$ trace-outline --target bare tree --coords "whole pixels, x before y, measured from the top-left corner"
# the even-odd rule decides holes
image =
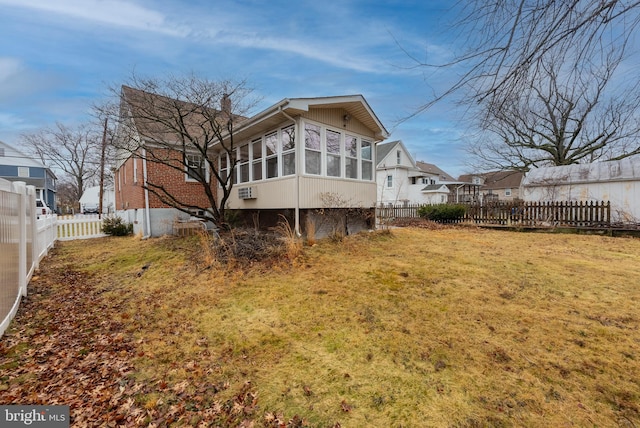
[[[72,185],[72,191],[70,196],[77,203],[86,188],[96,176],[100,151],[99,147],[100,141],[99,133],[92,126],[84,124],[74,128],[57,123],[55,128],[42,130],[36,133],[23,135],[22,139],[34,154],[38,156],[45,165],[61,171],[68,177],[61,177]]]
[[[417,114],[443,98],[458,95],[471,114],[482,116],[481,124],[502,138],[492,143],[496,153],[509,161],[495,165],[506,169],[515,166],[526,169],[540,161],[539,156],[529,156],[537,150],[547,148],[542,142],[535,143],[534,151],[525,141],[538,138],[549,139],[556,149],[546,150],[548,162],[560,164],[590,160],[596,158],[620,158],[637,153],[639,145],[631,141],[637,136],[637,124],[619,109],[632,107],[631,116],[637,112],[638,78],[636,74],[622,76],[622,66],[633,50],[630,46],[636,36],[640,18],[640,0],[500,0],[457,1],[455,31],[460,32],[463,49],[447,64],[430,64],[416,60],[421,67],[463,70],[459,78],[443,92],[436,95],[418,110]],[[540,115],[548,115],[541,121],[551,125],[559,120],[553,114],[569,114],[567,132],[579,130],[580,137],[557,144],[560,130],[550,129],[543,135]],[[598,130],[605,135],[598,138],[597,127],[585,129],[594,119],[602,123],[609,121],[609,125]],[[523,146],[504,146],[504,142],[519,140]],[[549,85],[557,85],[560,94],[551,94]],[[492,119],[506,122],[499,125],[489,125]],[[562,152],[570,145],[573,152],[569,155]],[[623,102],[611,102],[620,97],[626,98]],[[618,79],[621,85],[607,84]],[[604,77],[597,77],[601,70],[605,70]],[[519,130],[523,125],[530,133]],[[516,113],[517,119],[508,116]],[[578,111],[591,108],[590,112]]]
[[[608,58],[602,64],[586,64],[579,68],[573,66],[567,70],[563,59],[556,57],[541,63],[539,72],[528,88],[501,97],[501,103],[481,102],[476,118],[481,137],[471,142],[469,150],[478,161],[477,167],[481,169],[512,169],[526,171],[533,167],[548,165],[556,166],[595,161],[601,159],[614,160],[640,153],[640,144],[635,140],[640,131],[640,121],[637,116],[640,109],[640,94],[635,87],[623,94],[607,90],[614,82],[613,77],[621,57]]]
[[[196,205],[164,183],[152,181],[149,177],[142,186],[158,198],[162,203],[186,213],[214,222],[218,227],[225,227],[225,208],[234,183],[233,176],[238,160],[234,138],[234,126],[245,119],[244,114],[256,105],[258,100],[251,97],[252,91],[246,85],[246,81],[215,81],[194,76],[159,79],[145,79],[134,76],[129,84],[122,87],[118,94],[121,100],[117,117],[118,129],[114,144],[119,153],[119,161],[134,156],[146,162],[186,174],[198,183],[207,201],[207,206]]]

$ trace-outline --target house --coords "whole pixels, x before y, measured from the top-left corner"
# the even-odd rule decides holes
[[[524,174],[519,171],[504,170],[506,171],[496,171],[484,173],[460,175],[458,181],[464,183],[469,183],[473,186],[466,186],[464,194],[466,200],[464,202],[512,201],[520,198],[520,185]]]
[[[40,162],[33,159],[7,144],[0,141],[0,177],[9,181],[21,181],[36,188],[36,199],[41,199],[51,210],[56,211],[56,177],[52,170]]]
[[[521,197],[526,201],[565,201],[588,202],[609,201],[611,205],[611,221],[625,223],[640,223],[640,155],[619,160],[560,166],[531,169],[524,177],[521,187]]]
[[[91,207],[91,211],[98,210],[100,198],[100,186],[93,186],[86,189],[83,193],[80,199],[81,212],[84,213],[87,207]],[[105,186],[103,193],[103,198],[102,213],[104,214],[113,213],[115,206],[115,193],[112,186]]]
[[[219,151],[215,160],[219,175],[233,174],[234,184],[225,207],[235,213],[236,221],[251,226],[267,227],[275,225],[280,219],[279,213],[285,216],[298,233],[302,233],[307,222],[313,222],[319,235],[323,234],[323,218],[320,214],[323,209],[331,208],[344,211],[347,233],[371,226],[372,212],[376,202],[376,189],[374,165],[376,144],[388,137],[388,133],[362,95],[346,95],[314,98],[286,98],[249,118],[237,118],[232,132],[225,139],[233,138],[235,150],[232,154],[238,162],[235,170],[228,170],[233,161],[225,151]],[[186,219],[188,215],[163,203],[158,197],[145,190],[151,182],[161,183],[188,206],[207,204],[202,185],[194,183],[187,168],[176,170],[160,163],[151,162],[141,153],[119,160],[115,175],[115,196],[116,212],[127,221],[134,223],[134,231],[150,237],[171,233],[176,219]],[[154,150],[140,126],[134,122],[130,125],[138,128],[137,137],[142,151]],[[127,95],[137,90],[123,86],[123,107],[128,109]],[[195,157],[186,164],[190,164],[193,159],[193,168],[202,168],[202,160]],[[211,183],[212,191],[217,192],[219,201],[222,190],[217,183]],[[359,220],[346,218],[352,212],[362,212]]]
[[[391,142],[377,145],[376,166],[376,179],[378,191],[378,196],[377,200],[379,205],[416,204],[429,204],[446,203],[449,197],[450,190],[447,184],[456,180],[435,165],[414,160],[401,140]]]

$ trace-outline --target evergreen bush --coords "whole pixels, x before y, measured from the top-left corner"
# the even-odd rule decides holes
[[[464,216],[466,212],[466,206],[459,204],[438,204],[436,205],[429,205],[421,206],[418,210],[418,215],[423,218],[440,223],[446,223],[458,220]]]
[[[105,217],[103,221],[102,232],[108,235],[117,236],[125,236],[129,235],[133,233],[133,224],[129,223],[125,223],[119,216],[115,216],[113,217]]]

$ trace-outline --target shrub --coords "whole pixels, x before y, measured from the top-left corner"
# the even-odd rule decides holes
[[[423,218],[433,221],[443,223],[451,222],[460,219],[465,215],[466,209],[465,205],[455,204],[440,204],[436,205],[427,205],[423,206],[418,209],[418,215]]]
[[[122,218],[116,216],[112,217],[105,217],[103,221],[102,232],[108,235],[117,236],[125,236],[129,235],[133,233],[133,224],[123,222]]]

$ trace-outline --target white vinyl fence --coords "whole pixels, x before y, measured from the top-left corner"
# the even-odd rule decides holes
[[[106,236],[102,231],[102,226],[103,222],[101,216],[97,214],[93,215],[57,216],[57,239],[63,241],[69,240],[94,238]]]
[[[11,182],[0,178],[0,338],[17,312],[22,297],[27,295],[27,286],[40,261],[53,246],[56,240],[84,239],[102,236],[102,219],[98,216],[80,216],[69,218],[59,218],[55,215],[37,216],[35,200],[35,186],[26,186],[24,182]]]

